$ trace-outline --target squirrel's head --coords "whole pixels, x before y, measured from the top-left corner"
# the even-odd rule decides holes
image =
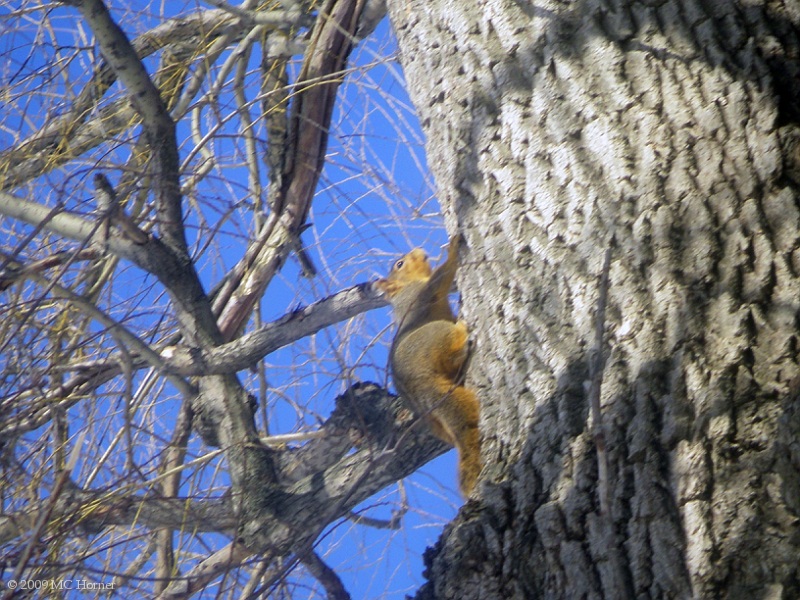
[[[403,289],[409,283],[417,281],[426,281],[431,278],[432,271],[427,254],[421,248],[416,248],[405,255],[394,263],[390,272],[386,278],[378,280],[375,285],[378,289],[391,297]]]

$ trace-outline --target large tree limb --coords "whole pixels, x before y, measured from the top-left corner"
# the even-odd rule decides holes
[[[381,489],[410,474],[449,448],[424,428],[408,421],[408,410],[402,401],[374,384],[356,384],[336,400],[336,409],[323,426],[324,435],[312,438],[300,448],[283,451],[284,458],[276,462],[280,468],[279,484],[270,489],[270,519],[261,513],[259,523],[266,546],[257,549],[244,545],[241,560],[254,553],[273,558],[304,554],[320,531],[336,519],[347,517],[353,508]],[[77,518],[79,527],[71,531],[96,534],[111,526],[133,526],[202,532],[217,532],[234,538],[244,516],[237,509],[232,496],[206,500],[138,496],[119,490],[113,492],[82,490],[70,482],[49,517],[52,522],[73,524]],[[41,517],[41,511],[49,507],[45,504],[0,517],[0,544],[24,536]],[[197,589],[207,571],[200,570],[187,588],[185,579],[177,579],[172,590]],[[158,479],[165,482],[175,471],[191,468],[204,457],[161,474]]]
[[[408,413],[403,402],[373,384],[357,384],[336,401],[338,406],[345,397],[351,411],[361,411],[364,437],[356,436],[358,448],[356,452],[343,455],[323,471],[316,471],[295,482],[270,490],[267,498],[270,504],[270,516],[264,511],[255,519],[245,523],[244,539],[256,539],[260,546],[244,545],[249,555],[258,554],[265,562],[305,553],[324,528],[337,519],[347,517],[352,509],[384,487],[412,473],[428,461],[446,451],[448,447],[430,434],[426,427],[408,427],[405,417]],[[206,569],[198,569],[197,573],[190,573],[186,579],[180,579],[167,588],[165,597],[184,598],[201,587],[208,573]],[[247,555],[239,555],[238,565]],[[251,526],[258,528],[257,534],[250,530]],[[351,419],[349,423],[357,423],[359,419]]]
[[[236,372],[247,368],[276,350],[317,332],[326,327],[350,318],[368,310],[384,306],[388,303],[381,294],[374,290],[371,283],[363,283],[337,293],[305,307],[296,310],[247,334],[228,343],[209,349],[180,346],[168,348],[163,353],[171,370],[184,375],[191,375]]]

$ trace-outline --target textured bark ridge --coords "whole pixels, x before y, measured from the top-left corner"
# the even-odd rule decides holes
[[[409,87],[427,135],[429,159],[451,227],[464,233],[468,247],[459,276],[465,316],[479,344],[471,376],[481,388],[485,468],[475,495],[427,558],[429,580],[418,598],[800,598],[800,405],[797,331],[800,296],[800,219],[797,170],[799,10],[789,3],[618,2],[456,3],[437,0],[389,3]],[[614,238],[607,316],[608,355],[602,389],[603,422],[609,467],[610,512],[600,515],[596,453],[586,391],[601,262]]]

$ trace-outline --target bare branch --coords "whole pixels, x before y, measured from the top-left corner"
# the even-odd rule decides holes
[[[158,600],[176,600],[187,598],[201,590],[220,574],[240,564],[247,558],[252,555],[251,551],[242,544],[237,542],[232,542],[222,549],[215,552],[206,558],[184,577],[175,580],[158,596]]]
[[[206,296],[191,262],[188,257],[180,258],[157,238],[149,237],[145,243],[139,243],[132,240],[120,230],[112,230],[106,238],[99,241],[113,253],[133,263],[156,276],[166,288],[175,302],[177,315],[183,326],[184,334],[188,340],[195,340],[198,345],[216,344],[219,340],[219,333]],[[4,214],[36,226],[44,223],[45,229],[86,244],[98,231],[101,219],[94,223],[65,211],[53,215],[53,210],[34,202],[22,199],[0,191],[0,213]]]
[[[83,218],[60,209],[55,209],[0,191],[0,213],[35,226],[42,226],[46,229],[80,242],[86,242],[90,240],[98,225]],[[127,253],[124,246],[118,247],[114,246],[113,251],[123,256]]]
[[[82,490],[70,482],[63,493],[66,498],[51,506],[44,502],[18,513],[11,513],[0,516],[0,544],[29,534],[39,519],[50,517],[55,521],[78,520],[81,525],[76,533],[90,532],[97,533],[107,527],[140,525],[155,529],[164,528],[174,531],[186,529],[196,532],[216,532],[234,535],[237,520],[229,501],[225,499],[215,499],[199,501],[189,501],[184,498],[128,497],[103,492]]]
[[[158,92],[131,44],[122,30],[112,19],[105,4],[100,0],[69,0],[69,4],[76,6],[87,21],[96,37],[106,62],[129,91],[131,101],[147,126],[160,131],[170,129],[174,125]]]
[[[350,600],[351,598],[340,578],[332,568],[325,563],[317,553],[312,550],[299,559],[309,571],[323,586],[329,600]]]
[[[182,471],[181,466],[185,460],[192,422],[191,399],[185,398],[176,422],[172,437],[163,457],[159,470],[161,474],[161,493],[164,498],[172,498],[177,497],[180,487]],[[173,575],[175,567],[175,560],[173,544],[173,531],[169,528],[164,528],[156,533],[157,554],[156,565],[156,593],[165,590],[168,581]]]
[[[231,342],[210,349],[190,348],[180,346],[168,348],[162,352],[171,368],[184,375],[192,375],[236,372],[248,368],[272,352],[293,342],[313,334],[324,328],[367,311],[388,304],[383,296],[373,288],[372,283],[364,283],[342,291],[289,314]]]
[[[299,24],[304,15],[300,9],[300,4],[286,3],[290,8],[267,11],[256,11],[229,4],[223,0],[204,0],[209,4],[238,17],[249,24],[255,25],[270,26],[279,29],[286,29]]]
[[[69,478],[70,473],[78,460],[88,430],[85,429],[79,433],[71,452],[69,460],[64,469],[60,471],[49,496],[43,505],[42,509],[33,523],[33,528],[29,539],[13,572],[12,579],[17,580],[25,569],[34,547],[38,542],[43,529],[52,512],[56,506]]]
[[[12,255],[8,255],[4,252],[0,252],[4,258],[4,266],[0,273],[0,292],[5,290],[15,283],[25,279],[32,273],[40,274],[49,269],[59,267],[79,261],[92,260],[96,259],[101,255],[96,249],[86,248],[75,252],[59,251],[47,257],[24,264],[15,259]]]
[[[373,289],[371,284],[360,284],[291,313],[233,342],[209,349],[169,346],[161,353],[170,371],[183,376],[232,373],[249,367],[272,352],[327,327],[366,311],[386,305],[386,301]],[[62,368],[78,371],[73,377],[32,404],[41,406],[41,410],[32,412],[29,417],[19,417],[12,422],[0,422],[0,440],[32,430],[40,426],[50,418],[50,410],[55,400],[59,399],[59,406],[68,407],[92,389],[119,375],[121,371],[117,358],[113,356],[99,360],[78,362],[72,365],[67,364]],[[134,359],[133,368],[142,369],[148,365],[144,360]],[[0,402],[0,411],[6,405]]]
[[[234,275],[219,297],[220,314],[218,322],[225,340],[229,341],[240,333],[269,282],[283,263],[300,233],[318,182],[327,146],[328,130],[341,75],[352,47],[352,41],[364,0],[350,0],[343,2],[328,0],[322,7],[309,41],[303,66],[296,82],[299,91],[295,97],[289,130],[294,135],[288,140],[281,189],[272,202],[272,212],[246,254],[233,271]]]
[[[109,223],[119,227],[126,236],[132,241],[137,244],[142,244],[146,243],[148,238],[147,234],[143,231],[128,217],[120,203],[116,192],[111,184],[105,176],[100,173],[96,173],[94,178],[95,188],[95,197],[98,207],[103,214],[102,218],[108,219]]]
[[[411,473],[421,465],[448,450],[447,446],[422,427],[410,427],[402,418],[407,412],[399,398],[390,395],[374,384],[361,384],[352,387],[337,400],[337,406],[348,406],[350,411],[361,415],[365,435],[359,438],[359,449],[353,453],[344,453],[330,465],[306,474],[300,480],[288,479],[280,489],[267,494],[269,511],[262,511],[255,516],[252,525],[258,527],[259,548],[250,547],[250,554],[237,555],[242,560],[253,553],[260,553],[264,559],[273,560],[293,554],[303,555],[322,530],[335,519],[347,517],[353,508],[387,485]],[[189,576],[188,581],[178,580],[167,589],[167,593],[185,594],[204,586],[206,570]],[[323,444],[327,438],[312,439],[309,444]],[[308,465],[309,454],[298,461]],[[343,436],[349,438],[349,432],[342,432]],[[213,559],[209,564],[219,564]]]
[[[168,378],[187,399],[195,396],[196,390],[179,376],[173,374],[161,356],[152,350],[150,346],[133,334],[123,325],[99,309],[95,305],[79,295],[33,272],[31,278],[50,288],[55,296],[63,298],[73,304],[88,316],[107,328],[110,334],[119,340],[120,344],[124,344],[133,350],[151,366]]]
[[[129,92],[130,99],[141,118],[153,156],[151,166],[154,170],[154,183],[160,232],[165,244],[181,257],[189,255],[183,225],[182,205],[179,178],[179,161],[174,123],[161,96],[124,32],[113,20],[102,0],[72,0],[89,24],[96,37],[106,61]]]
[[[107,63],[102,63],[72,105],[61,114],[50,120],[35,133],[15,147],[0,153],[0,189],[8,190],[62,165],[137,123],[138,119],[127,98],[102,107],[92,119],[87,121],[108,89],[116,80],[116,75]],[[241,36],[247,28],[235,17],[222,10],[208,10],[170,19],[138,37],[131,43],[140,58],[146,57],[165,47],[174,46],[175,52],[188,56],[182,61],[184,65],[224,33],[227,44]],[[161,90],[168,102],[174,103],[181,86],[175,86],[173,90]],[[161,70],[175,71],[168,60]]]

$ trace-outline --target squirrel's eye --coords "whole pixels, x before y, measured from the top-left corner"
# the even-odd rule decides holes
[[[402,260],[398,260],[395,264],[395,269],[399,269],[403,267],[404,261]]]

